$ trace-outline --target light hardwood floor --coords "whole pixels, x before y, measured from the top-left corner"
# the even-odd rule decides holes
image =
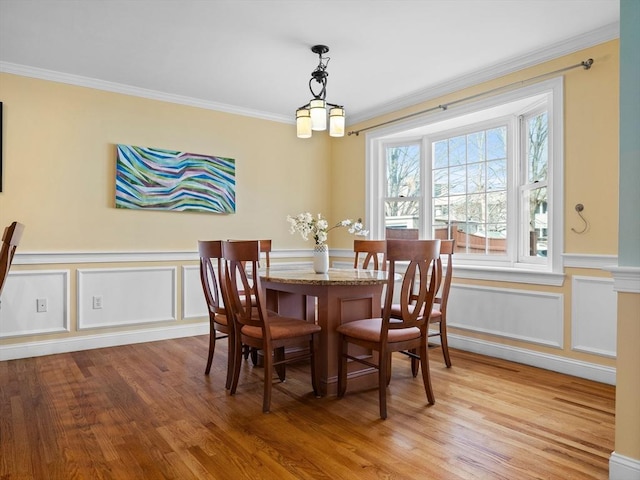
[[[348,391],[344,398],[315,398],[311,392],[308,363],[289,369],[286,383],[275,383],[271,414],[262,414],[262,368],[244,364],[237,395],[229,396],[224,387],[226,343],[219,340],[210,377],[204,375],[208,336],[196,337],[26,359],[0,362],[0,479],[269,479],[555,479],[607,479],[608,458],[614,448],[614,387],[483,356],[452,350],[453,368],[445,368],[440,350],[430,350],[432,377],[437,404],[428,407],[420,377],[412,379],[408,359],[400,355],[394,358],[387,420],[379,420],[377,391]]]

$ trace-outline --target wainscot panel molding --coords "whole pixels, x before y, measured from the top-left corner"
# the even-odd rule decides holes
[[[557,348],[563,348],[563,295],[512,289],[501,289],[492,287],[452,284],[448,310],[448,322],[449,326],[476,332]]]
[[[208,309],[202,288],[200,277],[199,266],[184,266],[182,269],[182,317],[184,320],[204,317],[208,319]]]
[[[30,342],[17,344],[0,345],[0,361],[40,356],[109,347],[156,341],[207,334],[209,330],[209,323],[198,323],[182,325],[166,325],[138,330],[133,330],[95,334]],[[207,358],[203,357],[203,366]],[[202,355],[207,355],[205,350]]]
[[[13,262],[16,265],[70,264],[87,263],[145,262],[170,262],[199,261],[198,251],[163,251],[147,252],[142,251],[136,252],[56,252],[34,253],[16,252]],[[284,259],[289,258],[312,257],[313,248],[308,249],[284,250],[274,250],[271,254],[271,259]]]
[[[11,271],[7,279],[0,301],[0,338],[63,332],[69,332],[69,278],[70,274],[69,270],[53,270],[47,271]],[[37,304],[38,298],[46,301],[46,311],[38,311]]]
[[[177,320],[176,300],[177,296],[177,267],[139,267],[137,268],[87,269],[78,269],[78,329],[125,326],[130,325]],[[96,298],[100,299],[100,307],[96,308]]]
[[[640,267],[610,266],[604,267],[603,270],[611,272],[614,279],[614,289],[616,292],[635,293],[640,293]]]
[[[614,283],[612,279],[596,277],[574,276],[572,279],[571,348],[575,350],[615,358],[616,354],[617,314],[617,296],[613,288]]]
[[[606,255],[584,254],[568,254],[566,253],[562,255],[564,267],[595,269],[603,269],[603,268],[617,263],[617,255]]]
[[[616,385],[616,371],[614,367],[609,367],[573,359],[530,350],[512,346],[494,343],[484,340],[448,333],[449,347],[503,359],[578,377],[612,385]],[[452,360],[455,369],[455,353],[452,353]]]

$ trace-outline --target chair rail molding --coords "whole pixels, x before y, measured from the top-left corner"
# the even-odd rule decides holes
[[[614,266],[610,265],[602,268],[602,269],[611,273],[614,280],[614,290],[618,292],[633,293],[640,293],[640,267]]]

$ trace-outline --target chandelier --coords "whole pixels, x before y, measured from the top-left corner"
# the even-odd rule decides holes
[[[323,131],[327,129],[327,107],[331,107],[328,112],[329,122],[329,135],[333,137],[343,137],[345,129],[345,114],[343,106],[326,102],[326,90],[328,73],[326,70],[330,57],[323,57],[330,49],[324,45],[316,45],[311,48],[312,52],[318,54],[319,58],[319,63],[315,70],[311,73],[311,78],[309,82],[309,88],[313,97],[309,103],[297,109],[296,116],[297,138],[310,138],[312,135],[312,131]]]

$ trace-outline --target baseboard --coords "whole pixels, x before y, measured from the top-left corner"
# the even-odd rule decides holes
[[[77,336],[70,338],[61,338],[0,346],[0,361],[33,357],[91,349],[117,346],[201,335],[209,333],[209,322],[204,322],[185,325],[169,326],[120,332]]]
[[[590,363],[511,346],[448,333],[448,341],[450,347],[524,364],[557,372],[591,380],[612,385],[616,385],[616,372],[615,368]]]
[[[618,454],[614,451],[611,455],[609,463],[609,480],[640,480],[640,460],[628,457]]]
[[[6,345],[0,346],[0,361],[101,348],[207,334],[210,330],[207,322],[184,325],[168,326],[111,333],[105,333]],[[449,333],[448,338],[450,347],[520,363],[613,385],[615,385],[615,369],[598,365],[566,358],[462,336]]]

